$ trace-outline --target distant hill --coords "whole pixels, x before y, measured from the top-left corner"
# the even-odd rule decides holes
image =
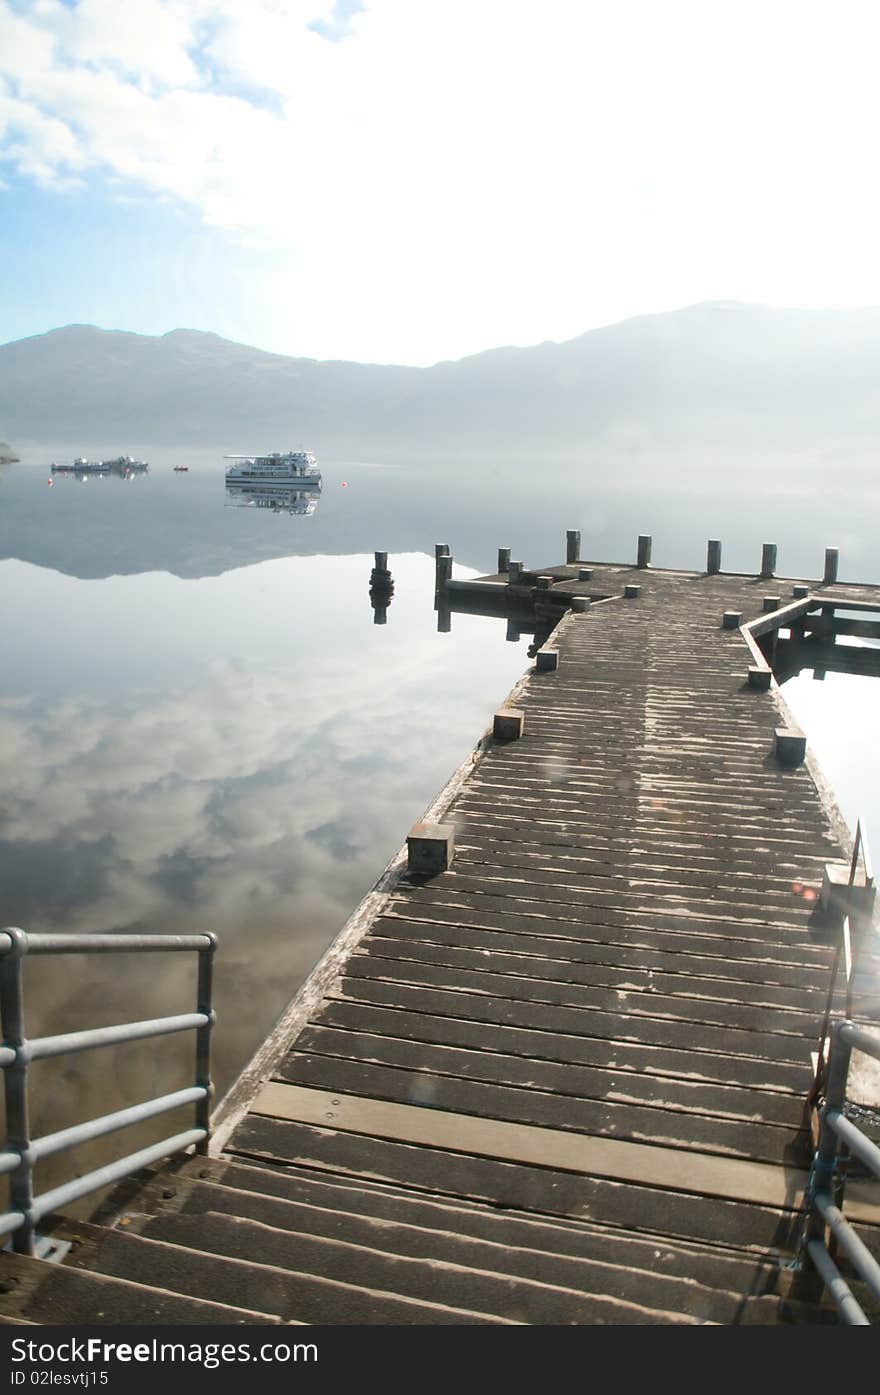
[[[9,445],[5,441],[0,441],[0,464],[14,463],[18,460],[17,456]]]
[[[604,446],[614,453],[735,448],[839,447],[844,440],[874,453],[880,434],[880,310],[834,311],[781,310],[735,303],[710,303],[599,328],[564,343],[500,349],[424,368],[291,358],[233,343],[213,334],[179,329],[158,338],[77,325],[0,346],[0,421],[21,441],[63,442],[74,455],[88,438],[117,439],[122,451],[130,441],[180,443],[228,441],[229,451],[282,448],[302,444],[322,453],[330,449],[415,452],[442,457],[572,457]]]

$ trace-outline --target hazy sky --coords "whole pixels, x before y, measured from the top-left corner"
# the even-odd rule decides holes
[[[267,348],[316,357],[426,363],[502,344],[567,338],[609,321],[707,299],[737,299],[806,307],[880,303],[877,60],[880,12],[874,2],[794,0],[274,0],[0,0],[0,342],[74,321],[159,333],[181,325],[206,329]]]

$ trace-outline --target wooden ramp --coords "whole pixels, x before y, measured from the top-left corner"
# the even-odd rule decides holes
[[[845,832],[812,764],[780,765],[774,731],[790,723],[778,692],[747,686],[752,655],[740,630],[721,628],[723,611],[762,615],[765,595],[791,597],[791,582],[593,565],[591,578],[578,582],[576,567],[548,569],[542,600],[594,597],[587,612],[567,611],[548,642],[558,667],[529,673],[508,700],[526,716],[521,739],[503,744],[488,737],[429,813],[456,828],[453,865],[433,878],[410,876],[400,855],[330,950],[225,1106],[217,1158],[179,1161],[130,1193],[121,1225],[61,1227],[80,1243],[70,1257],[77,1270],[242,1310],[235,1321],[362,1323],[767,1323],[829,1320],[829,1310],[802,1301],[790,1268],[811,1147],[805,1103],[833,957],[833,931],[817,906],[824,863],[844,857]],[[879,1253],[880,1210],[852,1183],[846,1208]],[[880,588],[833,587],[834,596],[880,604]],[[41,1321],[38,1297],[18,1303],[18,1315]],[[503,577],[483,579],[497,598]]]

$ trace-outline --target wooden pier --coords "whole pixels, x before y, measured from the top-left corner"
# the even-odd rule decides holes
[[[776,578],[765,548],[761,575],[732,575],[712,566],[702,573],[653,569],[641,539],[635,566],[570,561],[538,572],[518,568],[460,583],[438,559],[440,627],[457,608],[535,620],[534,665],[501,706],[501,716],[413,832],[413,851],[449,864],[433,875],[409,871],[404,848],[334,943],[219,1112],[212,1158],[187,1158],[131,1185],[111,1224],[62,1222],[56,1233],[79,1244],[40,1286],[23,1256],[2,1256],[18,1285],[2,1311],[41,1322],[51,1301],[74,1313],[71,1285],[96,1286],[109,1321],[127,1321],[146,1301],[168,1321],[352,1323],[758,1323],[834,1321],[794,1267],[813,1141],[808,1100],[840,921],[822,897],[824,867],[849,857],[849,834],[770,673],[791,645],[810,644],[834,667],[834,634],[875,623],[835,615],[880,609],[880,588],[823,580]],[[855,1177],[847,1188],[846,1212],[871,1250],[880,1254],[880,1197]],[[860,1010],[877,1012],[877,970],[864,921]]]

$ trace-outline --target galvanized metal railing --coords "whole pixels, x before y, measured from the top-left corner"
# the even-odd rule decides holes
[[[825,1105],[821,1112],[819,1143],[814,1159],[807,1195],[808,1216],[803,1239],[804,1252],[833,1299],[844,1323],[851,1325],[869,1325],[869,1320],[832,1257],[832,1246],[846,1255],[860,1278],[880,1301],[880,1265],[860,1239],[843,1214],[845,1167],[840,1165],[850,1156],[857,1157],[876,1177],[880,1179],[880,1149],[844,1113],[851,1056],[854,1047],[880,1061],[880,1039],[846,1019],[837,1023],[833,1031],[825,1094]]]
[[[853,1007],[853,982],[856,964],[853,948],[852,928],[850,914],[843,916],[841,932],[835,951],[822,1023],[815,1076],[809,1099],[810,1108],[814,1107],[822,1091],[827,1068],[831,1018],[841,963],[843,964],[845,985],[845,1017],[851,1019]],[[874,887],[874,878],[868,841],[861,817],[857,818],[847,886],[851,890],[855,885],[860,855],[863,864],[865,889]]]
[[[212,974],[216,937],[210,933],[191,935],[97,934],[28,934],[15,927],[0,931],[0,1023],[3,1035],[0,1064],[3,1070],[8,1140],[0,1154],[0,1174],[9,1174],[9,1210],[0,1214],[0,1237],[11,1234],[13,1246],[19,1253],[34,1254],[35,1225],[47,1214],[126,1177],[149,1164],[194,1145],[198,1152],[206,1153],[210,1134],[211,1083],[211,1036],[215,1018],[212,1006]],[[181,951],[199,954],[196,1012],[28,1040],[25,1033],[21,962],[27,956]],[[29,1136],[28,1073],[32,1061],[186,1031],[195,1030],[195,1085],[34,1139]],[[33,1187],[34,1166],[42,1159],[188,1104],[195,1104],[194,1126],[35,1197]]]

